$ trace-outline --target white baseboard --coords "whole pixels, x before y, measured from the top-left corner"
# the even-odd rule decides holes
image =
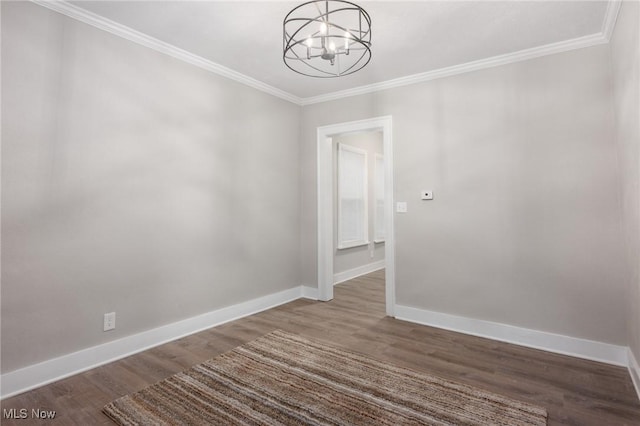
[[[206,329],[263,311],[300,298],[307,298],[317,300],[318,288],[300,286],[197,316],[49,360],[0,375],[0,398],[4,399],[108,363]],[[395,305],[396,319],[398,319],[534,348],[627,367],[629,371],[637,393],[640,399],[640,367],[630,348],[522,328],[487,321],[477,320],[399,305]]]
[[[449,330],[547,351],[606,363],[621,366],[628,367],[627,347],[583,339],[535,330],[517,327],[504,324],[452,315],[400,305],[395,305],[396,318],[402,320]]]
[[[379,261],[348,270],[334,274],[334,285],[338,284],[381,269],[385,269],[385,259]]]
[[[632,352],[631,348],[628,348],[628,367],[630,375],[638,397],[640,400],[640,365]]]
[[[82,350],[0,375],[0,398],[4,399],[105,364],[197,332],[266,310],[303,297],[312,298],[314,289],[309,287],[299,286],[210,312],[116,340]]]
[[[316,287],[312,287],[306,286],[302,285],[304,286],[301,286],[301,297],[313,300],[318,300],[318,290]]]

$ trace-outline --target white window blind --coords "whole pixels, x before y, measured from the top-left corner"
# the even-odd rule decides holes
[[[367,189],[367,155],[366,151],[343,144],[338,144],[338,248],[341,249],[368,244]]]
[[[375,154],[375,205],[374,209],[375,213],[374,232],[374,242],[383,242],[385,239],[385,229],[384,206],[385,191],[384,184],[385,181],[384,176],[384,157],[379,154]]]

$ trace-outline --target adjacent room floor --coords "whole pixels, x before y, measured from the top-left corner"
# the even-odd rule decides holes
[[[57,411],[56,419],[46,424],[81,425],[112,424],[100,409],[113,399],[141,389],[173,374],[276,329],[281,329],[333,343],[384,361],[447,378],[546,407],[549,414],[548,425],[640,425],[640,403],[625,368],[555,354],[400,321],[385,317],[384,300],[384,271],[379,271],[336,286],[334,300],[330,302],[316,302],[303,299],[184,338],[3,401],[2,409],[38,408]],[[3,425],[28,425],[28,420],[2,420]]]

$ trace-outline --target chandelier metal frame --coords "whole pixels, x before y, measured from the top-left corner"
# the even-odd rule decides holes
[[[290,69],[302,75],[320,78],[333,78],[352,74],[366,66],[371,59],[371,17],[362,7],[345,0],[314,0],[302,4],[291,10],[286,16],[283,22],[283,60]]]

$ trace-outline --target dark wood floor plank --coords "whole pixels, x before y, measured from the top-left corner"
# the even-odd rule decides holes
[[[2,425],[56,424],[63,425],[109,425],[111,421],[101,413],[101,408],[111,400],[141,389],[169,376],[277,329],[283,330],[326,341],[352,351],[401,366],[478,387],[513,398],[545,406],[549,413],[549,425],[607,426],[612,425],[640,425],[640,404],[626,369],[608,365],[415,324],[385,317],[384,272],[379,271],[335,286],[335,299],[330,302],[316,302],[302,299],[186,337],[3,401],[2,408],[39,408],[58,411],[54,421],[17,420],[3,419]]]

